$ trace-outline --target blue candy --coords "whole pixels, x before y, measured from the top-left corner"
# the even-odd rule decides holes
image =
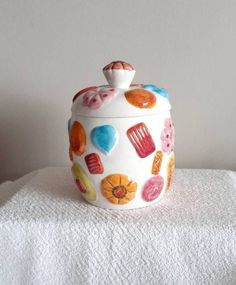
[[[144,87],[143,88],[154,92],[165,98],[167,98],[169,101],[169,95],[166,89],[162,88],[158,88],[158,87],[152,84],[146,84],[142,86]]]
[[[104,126],[100,126],[93,129],[91,133],[91,140],[94,146],[104,153],[104,154],[108,155],[112,150],[115,146],[118,140],[118,134],[114,127],[110,125],[102,125]]]

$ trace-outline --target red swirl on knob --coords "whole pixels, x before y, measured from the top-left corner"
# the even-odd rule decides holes
[[[103,70],[121,69],[128,70],[134,70],[133,66],[130,64],[123,61],[114,61],[104,67]]]

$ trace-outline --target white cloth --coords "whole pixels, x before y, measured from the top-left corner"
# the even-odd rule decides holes
[[[7,182],[0,186],[1,207],[0,212],[0,285],[21,284],[25,285],[30,284],[44,285],[57,284],[90,284],[94,285],[145,284],[221,284],[236,284],[236,172],[220,170],[194,170],[188,169],[176,170],[172,189],[158,205],[136,210],[119,211],[100,209],[88,204],[82,200],[73,182],[69,168],[47,168],[34,172],[14,182]],[[10,195],[6,195],[6,189],[10,189]]]

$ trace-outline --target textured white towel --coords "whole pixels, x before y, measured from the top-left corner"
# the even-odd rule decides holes
[[[137,210],[119,211],[100,209],[88,204],[82,200],[73,182],[69,168],[45,168],[28,175],[13,183],[8,182],[0,186],[1,207],[0,212],[0,285],[31,284],[44,285],[57,284],[90,284],[94,285],[145,284],[221,284],[236,284],[236,173],[222,170],[176,170],[172,190],[158,205]],[[10,189],[10,195],[6,196],[6,189]]]

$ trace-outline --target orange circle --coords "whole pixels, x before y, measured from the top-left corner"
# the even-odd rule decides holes
[[[125,93],[126,100],[131,104],[136,107],[141,108],[151,108],[155,106],[156,102],[156,96],[152,93],[149,91],[142,89],[133,89],[126,92]]]

